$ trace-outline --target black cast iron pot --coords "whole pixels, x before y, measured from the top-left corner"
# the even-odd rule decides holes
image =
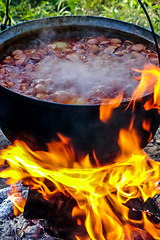
[[[29,98],[16,93],[0,86],[0,125],[7,138],[12,142],[16,139],[23,140],[34,150],[47,150],[47,143],[59,139],[57,133],[60,133],[70,138],[74,148],[77,160],[89,153],[94,163],[92,152],[94,150],[100,163],[104,164],[112,162],[119,153],[121,152],[117,143],[120,129],[128,129],[130,125],[133,116],[132,109],[132,105],[125,111],[128,104],[127,101],[122,102],[120,106],[114,110],[112,115],[107,124],[99,120],[99,105],[89,106],[84,106],[68,105],[48,102]],[[131,24],[115,20],[100,17],[80,16],[66,16],[64,17],[54,17],[34,20],[14,26],[0,33],[0,58],[2,59],[15,49],[25,48],[29,42],[41,38],[43,41],[50,37],[77,36],[90,36],[95,37],[102,34],[108,37],[117,37],[123,40],[127,39],[137,43],[142,43],[151,49],[155,50],[151,32],[147,30]],[[137,132],[140,139],[140,145],[142,149],[148,142],[150,136],[149,132],[143,129],[142,124],[143,120],[149,120],[151,124],[151,128],[150,132],[154,135],[159,125],[159,117],[156,109],[145,111],[143,106],[146,101],[153,98],[153,93],[143,97],[142,101],[137,101],[134,114],[135,116],[134,127]],[[160,37],[157,36],[158,41],[160,42]]]

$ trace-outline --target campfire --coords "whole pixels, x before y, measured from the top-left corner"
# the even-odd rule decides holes
[[[24,142],[16,140],[13,145],[1,151],[0,158],[0,164],[3,165],[7,161],[9,166],[0,173],[0,178],[7,178],[7,184],[13,186],[13,194],[9,195],[9,199],[14,203],[14,214],[17,215],[23,212],[25,217],[29,219],[47,218],[49,226],[49,232],[54,236],[72,240],[87,240],[92,239],[97,240],[101,240],[105,239],[110,240],[160,239],[160,219],[156,213],[149,206],[155,196],[160,193],[159,178],[160,180],[160,163],[153,160],[141,149],[138,135],[133,127],[134,123],[134,107],[136,101],[140,101],[147,90],[154,88],[154,93],[153,100],[146,101],[144,105],[145,112],[151,109],[157,109],[159,113],[160,99],[160,69],[156,66],[147,64],[141,72],[141,79],[137,87],[133,93],[128,108],[133,102],[133,118],[128,130],[124,129],[120,129],[118,142],[121,152],[112,163],[101,165],[94,151],[93,155],[96,165],[91,163],[89,154],[80,161],[77,161],[72,144],[71,139],[59,134],[60,141],[56,142],[48,143],[48,151],[32,151]],[[107,123],[112,114],[113,110],[120,105],[124,94],[120,92],[117,98],[104,100],[101,105],[99,115],[102,122]],[[23,185],[29,187],[29,194],[27,199],[20,196],[15,186],[22,180]],[[142,123],[143,129],[150,133],[150,122],[145,119]],[[151,133],[149,140],[153,139]]]

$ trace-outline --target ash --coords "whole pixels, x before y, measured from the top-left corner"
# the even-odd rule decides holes
[[[51,237],[45,232],[44,227],[41,226],[44,225],[45,225],[45,220],[27,220],[23,217],[23,213],[16,217],[13,213],[13,204],[8,197],[8,194],[13,194],[13,191],[11,187],[5,183],[5,179],[0,179],[0,240],[30,240],[34,239],[43,240],[59,240],[61,239]],[[7,146],[11,144],[8,140],[4,135],[0,128],[0,150],[7,148]],[[21,196],[27,198],[29,189],[26,186],[25,188],[21,182],[20,183],[16,185],[18,191]],[[41,225],[40,222],[44,224]],[[0,171],[2,170],[4,169],[0,169]]]
[[[34,239],[45,240],[58,240],[58,238],[54,238],[49,236],[45,231],[40,222],[44,224],[46,220],[27,220],[23,217],[23,213],[16,217],[13,213],[13,204],[10,200],[7,195],[8,193],[11,194],[13,193],[11,187],[5,187],[7,188],[0,189],[0,239],[7,240],[30,240]],[[17,185],[18,192],[21,196],[27,198],[29,188],[23,186],[21,182]]]

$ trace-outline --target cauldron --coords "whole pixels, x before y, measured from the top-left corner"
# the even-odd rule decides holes
[[[126,111],[128,101],[123,101],[118,108],[114,109],[111,118],[105,123],[99,119],[99,105],[68,105],[43,101],[30,98],[19,94],[0,86],[0,125],[2,130],[6,136],[12,143],[17,139],[25,141],[32,150],[47,150],[47,143],[59,140],[58,134],[68,137],[74,150],[77,161],[89,153],[92,161],[94,163],[93,150],[101,165],[111,163],[120,152],[118,141],[119,133],[120,129],[128,129],[130,125],[133,116],[132,103]],[[2,59],[15,49],[23,49],[27,46],[29,42],[39,39],[44,40],[51,37],[57,38],[67,36],[79,37],[90,36],[95,37],[103,34],[109,37],[117,37],[123,40],[130,40],[135,43],[141,43],[145,45],[150,49],[155,50],[151,32],[135,25],[111,19],[101,17],[81,16],[64,16],[62,17],[53,17],[34,20],[19,24],[8,29],[0,33],[0,57]],[[134,116],[134,124],[133,126],[137,133],[140,140],[140,148],[145,147],[148,142],[151,133],[154,135],[159,125],[159,117],[158,112],[155,108],[146,112],[143,106],[146,101],[153,98],[153,93],[147,95],[140,101],[136,101]],[[150,132],[143,129],[142,124],[143,120],[150,121],[151,125]],[[160,37],[157,36],[158,41],[160,41]]]

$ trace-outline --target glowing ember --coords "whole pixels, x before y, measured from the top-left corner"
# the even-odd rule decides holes
[[[122,240],[132,240],[131,232],[135,228],[130,226],[136,221],[128,218],[129,209],[125,204],[131,199],[143,198],[144,203],[149,198],[153,198],[155,194],[160,194],[160,188],[159,184],[160,174],[160,163],[153,161],[140,147],[137,135],[131,124],[128,131],[121,129],[118,142],[121,149],[121,155],[115,159],[114,163],[104,166],[92,167],[88,154],[81,162],[76,162],[74,152],[69,144],[69,140],[60,135],[61,141],[48,144],[48,152],[38,151],[33,152],[24,142],[16,141],[13,146],[10,146],[6,149],[1,151],[0,162],[1,166],[6,159],[10,167],[0,173],[0,177],[4,178],[8,178],[7,183],[12,185],[22,180],[24,184],[29,186],[31,189],[35,189],[42,194],[45,199],[49,199],[58,191],[76,200],[77,206],[73,208],[72,215],[73,217],[82,215],[85,216],[85,224],[88,235],[83,238],[80,236],[76,236],[77,240],[91,239],[98,240],[113,240],[117,239]],[[141,97],[148,87],[154,84],[154,103],[146,102],[147,107],[159,108],[159,101],[160,97],[159,85],[160,71],[157,66],[146,66],[142,73],[142,79],[138,87],[134,92],[131,100],[136,102],[135,98]],[[146,231],[155,239],[160,239],[160,225],[149,221],[148,212],[142,212],[142,219],[136,222],[141,224]],[[110,106],[106,109],[103,104],[100,110],[108,110],[110,114],[100,113],[100,117],[102,121],[107,121],[112,113],[113,108],[118,107],[123,95],[120,93],[118,97],[110,102]],[[11,195],[11,199],[19,210],[23,212],[25,201],[15,201]],[[45,184],[45,178],[55,185],[55,189],[52,193]],[[149,132],[150,130],[150,123],[145,120],[142,124],[144,129]],[[81,219],[77,217],[77,224],[82,225]],[[152,83],[149,79],[153,79]]]

